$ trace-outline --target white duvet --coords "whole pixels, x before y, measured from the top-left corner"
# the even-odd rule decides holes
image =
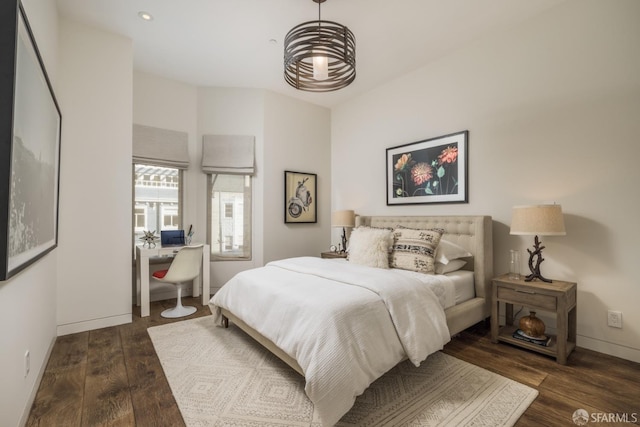
[[[311,257],[301,257],[272,262],[263,267],[239,273],[219,290],[210,302],[214,314],[220,319],[220,307],[227,309],[270,340],[298,362],[305,374],[306,383],[305,390],[324,426],[334,425],[352,406],[356,398],[374,381],[402,360],[408,357],[417,367],[430,354],[441,349],[450,339],[444,312],[447,279],[442,276],[402,274],[395,270],[388,270]]]

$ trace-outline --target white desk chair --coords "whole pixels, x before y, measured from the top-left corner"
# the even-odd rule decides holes
[[[158,281],[175,284],[177,288],[177,305],[173,308],[165,310],[160,315],[166,318],[175,318],[187,316],[192,314],[198,309],[195,307],[183,306],[181,302],[181,295],[183,287],[189,282],[196,278],[200,273],[202,258],[203,244],[192,246],[185,246],[178,251],[168,270],[163,270],[153,273],[153,277]]]

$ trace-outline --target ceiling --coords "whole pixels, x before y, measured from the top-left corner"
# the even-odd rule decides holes
[[[318,5],[311,0],[57,0],[60,16],[133,39],[135,69],[199,86],[263,88],[325,106],[330,107],[420,67],[483,36],[514,26],[564,1],[559,0],[328,0],[322,4],[322,19],[338,22],[350,28],[356,37],[357,78],[349,87],[335,92],[313,93],[298,91],[287,85],[283,77],[283,39],[292,26],[318,18]],[[146,22],[137,15],[141,10],[153,15],[153,21]]]

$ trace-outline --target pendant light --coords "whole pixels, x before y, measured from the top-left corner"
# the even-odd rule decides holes
[[[321,20],[321,5],[325,0],[312,0],[318,4],[318,20],[305,22],[292,28],[285,37],[284,50],[284,73],[285,81],[296,89],[313,92],[327,92],[344,88],[354,81],[356,75],[355,66],[355,38],[352,32],[345,26],[335,22]]]

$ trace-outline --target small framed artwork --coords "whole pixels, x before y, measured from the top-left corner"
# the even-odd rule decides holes
[[[386,149],[386,163],[387,205],[425,204],[438,203],[468,203],[468,159],[467,155],[468,141],[468,130],[456,133],[437,137]]]
[[[317,175],[312,173],[285,171],[285,211],[284,213],[285,223],[317,223]]]
[[[0,44],[0,55],[3,59],[0,70],[0,175],[0,280],[6,280],[44,256],[58,245],[58,209],[61,121],[61,113],[21,2],[10,1],[0,8],[2,34]]]

